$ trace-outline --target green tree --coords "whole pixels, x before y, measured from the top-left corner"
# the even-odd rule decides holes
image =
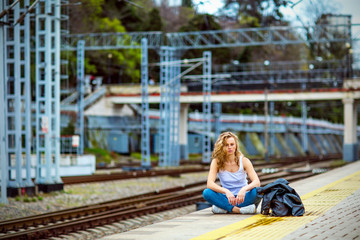
[[[288,26],[290,22],[284,21],[283,16],[280,10],[282,6],[287,6],[287,1],[279,0],[226,0],[223,12],[225,15],[220,16],[219,21],[226,20],[220,23],[221,25],[226,26],[230,23],[233,28],[244,28],[253,27],[251,28],[273,25]],[[262,62],[265,60],[274,61],[289,60],[298,60],[302,58],[302,54],[298,52],[304,50],[303,46],[300,47],[295,45],[268,45],[264,46],[258,45],[260,46],[255,46],[239,47],[231,49],[231,54],[228,63],[233,60],[237,60],[241,63],[256,62]],[[231,13],[234,16],[231,18]]]
[[[182,6],[185,7],[193,7],[193,5],[192,0],[182,0]]]
[[[195,16],[190,20],[188,24],[180,28],[180,32],[198,31],[217,30],[221,30],[221,26],[215,20],[214,16],[207,14],[200,14]],[[211,49],[213,63],[223,63],[228,61],[230,56],[230,49],[228,48],[218,48],[214,49]],[[183,58],[197,58],[202,56],[202,52],[207,50],[205,49],[198,50],[194,49],[195,50],[191,50],[187,51]],[[201,72],[202,70],[200,71],[199,69],[194,72]]]
[[[75,123],[72,121],[71,120],[68,124],[68,126],[61,129],[61,135],[65,135],[69,136],[70,135],[74,135],[75,131]]]
[[[180,28],[180,32],[198,31],[215,30],[220,30],[221,28],[221,26],[215,21],[214,16],[213,16],[209,14],[199,14],[197,15],[196,15],[190,20],[188,24]]]
[[[69,8],[70,20],[69,29],[71,33],[86,33],[97,32],[98,28],[98,21],[102,12],[102,7],[105,1],[103,0],[81,0],[79,5],[73,6]]]
[[[147,26],[145,27],[145,31],[162,31],[162,27],[163,27],[162,21],[159,10],[157,8],[153,8],[149,13],[148,21],[147,22]]]
[[[81,0],[82,4],[71,9],[70,14],[70,27],[71,33],[126,32],[126,28],[120,18],[125,18],[130,8],[130,14],[134,7],[130,6],[122,6],[125,3],[114,0],[105,1],[103,0]],[[87,51],[85,54],[85,74],[103,75],[106,83],[109,78],[113,83],[122,82],[138,82],[140,78],[140,73],[139,69],[141,56],[139,50],[111,50],[109,51]],[[71,53],[68,60],[76,66],[76,53]],[[73,70],[72,84],[76,85],[76,69]],[[135,21],[136,15],[131,17],[131,13],[128,17],[130,16],[133,24]]]
[[[288,5],[288,0],[225,0],[225,7],[224,5],[225,10],[229,10],[234,11],[235,18],[245,22],[251,26],[249,27],[267,26],[275,24],[283,19],[283,15],[280,10],[282,6],[283,7]]]
[[[348,41],[320,43],[318,42],[310,42],[310,58],[315,59],[319,57],[323,60],[331,60],[335,59],[340,60],[344,60],[349,52],[350,45],[351,39],[351,31],[348,30],[351,29],[350,24],[351,20],[351,16],[347,15],[343,15],[323,14],[316,20],[315,24],[320,26],[327,25],[334,25],[333,22],[341,22],[345,24],[341,27],[335,27],[327,28],[326,33],[323,33],[319,36],[323,37],[327,37],[330,35],[335,39],[348,39]],[[312,33],[308,32],[307,36],[309,40],[312,40]]]

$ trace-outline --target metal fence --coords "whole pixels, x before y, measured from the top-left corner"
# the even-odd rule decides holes
[[[78,135],[73,135],[69,136],[61,136],[60,139],[60,154],[74,154],[78,155],[79,153],[79,149],[80,139]],[[36,152],[36,138],[33,138],[32,143],[33,141],[32,147],[33,145],[33,152]]]

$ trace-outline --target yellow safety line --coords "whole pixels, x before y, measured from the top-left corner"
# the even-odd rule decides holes
[[[194,240],[201,240],[222,239],[227,240],[234,239],[265,239],[269,240],[276,239],[280,239],[291,233],[322,215],[327,211],[352,194],[360,188],[360,171],[357,172],[304,195],[301,198],[305,208],[305,214],[301,217],[272,217],[259,214],[238,222],[207,233],[191,239]]]

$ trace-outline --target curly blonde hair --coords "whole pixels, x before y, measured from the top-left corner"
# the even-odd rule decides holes
[[[214,149],[212,153],[212,159],[217,159],[218,170],[219,169],[220,170],[224,169],[226,158],[226,153],[223,148],[224,148],[227,139],[232,137],[233,138],[234,138],[236,144],[235,157],[236,164],[239,165],[239,159],[242,154],[239,148],[239,141],[237,136],[231,132],[224,132],[219,135],[219,136],[216,142],[215,141]]]

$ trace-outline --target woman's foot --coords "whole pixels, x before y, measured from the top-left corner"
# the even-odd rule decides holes
[[[241,214],[252,214],[256,213],[256,209],[255,204],[253,204],[243,207],[240,208],[239,211]]]
[[[212,212],[215,214],[223,214],[227,213],[227,210],[225,210],[216,206],[217,205],[213,205],[212,208]]]
[[[232,213],[247,214],[252,214],[256,213],[256,209],[255,204],[253,204],[243,207],[240,208],[235,206],[234,208],[233,206]]]

